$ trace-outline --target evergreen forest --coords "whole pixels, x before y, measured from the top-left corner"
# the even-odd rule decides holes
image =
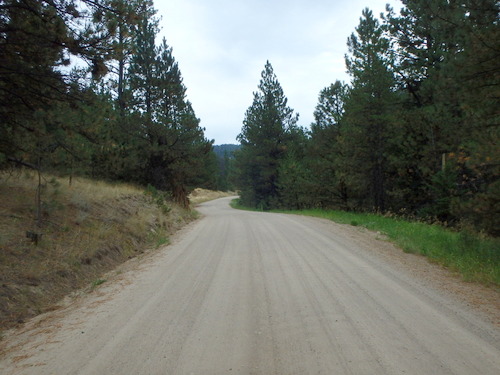
[[[500,51],[499,2],[492,0],[434,1],[402,0],[402,11],[397,13],[389,6],[378,18],[368,8],[363,11],[358,25],[348,38],[345,59],[350,82],[335,81],[321,90],[310,129],[298,126],[298,116],[290,106],[270,62],[266,62],[253,102],[246,112],[240,134],[241,149],[235,152],[234,174],[242,205],[264,210],[317,208],[393,214],[414,219],[436,221],[449,225],[470,228],[496,236],[500,233],[500,154],[499,141]]]
[[[358,25],[347,40],[345,62],[351,81],[324,82],[314,114],[315,121],[306,128],[299,125],[299,115],[291,108],[270,62],[266,62],[252,103],[245,114],[237,146],[222,147],[216,156],[212,140],[207,139],[191,102],[187,98],[181,71],[165,38],[159,42],[160,23],[152,0],[4,0],[0,2],[0,170],[24,167],[43,173],[130,182],[168,192],[175,201],[187,207],[189,192],[198,187],[226,190],[239,189],[242,205],[266,210],[277,208],[317,208],[386,213],[469,227],[498,237],[500,229],[500,154],[499,141],[500,51],[499,4],[497,0],[402,0],[402,10],[397,12],[389,7],[379,17],[367,8],[362,13]]]
[[[152,0],[41,0],[5,0],[0,3],[0,21],[0,169],[22,167],[32,168],[41,175],[46,173],[130,182],[168,192],[174,200],[184,206],[188,205],[188,194],[195,187],[215,188],[217,164],[211,141],[205,138],[204,131],[186,94],[180,69],[165,38],[158,44],[159,20]]]

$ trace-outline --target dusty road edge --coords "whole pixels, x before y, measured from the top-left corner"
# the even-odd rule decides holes
[[[313,218],[334,226],[349,234],[352,240],[361,244],[367,249],[371,249],[373,254],[383,259],[388,263],[404,271],[417,281],[439,293],[442,293],[461,304],[467,309],[479,314],[483,319],[500,328],[500,289],[473,282],[465,282],[460,274],[431,261],[426,257],[418,254],[406,253],[387,239],[383,234],[360,227],[355,227],[348,224],[339,224],[327,219]]]

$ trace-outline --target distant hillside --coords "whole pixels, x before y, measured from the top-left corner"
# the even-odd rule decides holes
[[[213,147],[214,151],[218,158],[223,158],[226,152],[228,156],[231,156],[234,151],[238,150],[241,146],[242,145],[230,144],[224,144],[222,145],[214,145]]]

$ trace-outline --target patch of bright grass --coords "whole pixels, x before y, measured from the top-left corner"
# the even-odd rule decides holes
[[[158,248],[165,245],[168,245],[170,242],[169,238],[165,236],[161,236],[157,239],[156,244],[156,248]]]
[[[94,289],[98,286],[106,282],[108,280],[104,279],[97,279],[93,281],[91,285],[91,289],[93,290]]]
[[[310,210],[285,211],[278,210],[272,212],[287,213],[325,218],[339,223],[363,227],[369,230],[378,231],[386,235],[389,240],[406,252],[424,255],[430,259],[454,271],[459,272],[466,281],[473,281],[500,286],[500,239],[490,237],[480,234],[467,231],[453,231],[438,225],[432,225],[420,222],[412,222],[401,219],[374,214],[327,210],[314,209]],[[242,208],[238,200],[234,200],[230,203],[233,208]]]
[[[301,211],[287,211],[291,213],[325,218],[340,223],[358,225],[374,231],[378,231],[384,234],[394,243],[406,252],[420,254],[449,268],[460,273],[468,281],[476,281],[488,284],[500,285],[500,239],[488,237],[483,235],[466,231],[453,231],[438,225],[434,225],[418,222],[410,222],[405,220],[373,214],[336,211],[309,210]]]

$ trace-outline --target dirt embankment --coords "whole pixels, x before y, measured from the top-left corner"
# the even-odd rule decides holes
[[[172,203],[157,196],[145,195],[142,189],[130,185],[105,183],[82,179],[73,179],[71,186],[68,179],[46,177],[43,182],[42,197],[42,228],[35,224],[35,196],[37,182],[31,173],[21,172],[16,174],[0,174],[0,330],[16,325],[35,315],[57,307],[56,303],[64,296],[78,288],[87,287],[91,288],[104,282],[103,274],[128,259],[167,243],[171,234],[196,217],[194,211],[184,210]],[[34,243],[34,236],[38,236],[38,244]]]
[[[200,188],[196,188],[190,195],[189,198],[192,205],[197,205],[205,202],[224,197],[235,196],[238,194],[233,192],[214,191]]]

